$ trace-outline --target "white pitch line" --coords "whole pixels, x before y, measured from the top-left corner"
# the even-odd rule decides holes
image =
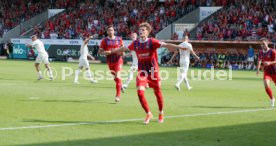
[[[145,120],[140,118],[138,119],[132,119],[114,120],[106,121],[88,122],[69,123],[62,124],[58,124],[44,125],[31,126],[15,127],[0,128],[0,131],[16,130],[29,129],[39,129],[44,128],[61,127],[72,126],[87,125],[104,124],[119,123],[136,121],[140,121]],[[208,116],[217,115],[235,114],[237,113],[246,113],[264,111],[269,111],[276,110],[276,108],[264,108],[262,109],[243,110],[238,111],[234,111],[218,112],[209,113],[197,114],[178,115],[172,116],[167,116],[164,118],[169,119],[177,118],[192,117]],[[156,119],[155,117],[154,119]]]

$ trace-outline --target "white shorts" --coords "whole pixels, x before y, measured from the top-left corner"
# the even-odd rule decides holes
[[[79,59],[79,67],[89,68],[89,61],[86,59]]]
[[[36,59],[35,63],[39,63],[39,64],[43,62],[45,64],[49,64],[48,55],[38,55],[36,58]]]
[[[189,67],[189,62],[180,62],[180,69],[181,73],[183,73],[187,74]]]
[[[254,61],[254,57],[248,57],[247,61],[252,62]]]
[[[130,71],[135,72],[138,70],[138,65],[136,64],[132,64],[131,68],[130,66]]]
[[[134,60],[132,63],[132,66],[138,66],[138,60]]]

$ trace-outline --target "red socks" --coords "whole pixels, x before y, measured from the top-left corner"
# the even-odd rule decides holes
[[[115,78],[114,80],[116,83],[116,97],[120,97],[121,93],[121,90],[122,82],[120,78]]]
[[[137,92],[141,106],[142,106],[146,113],[150,112],[147,101],[146,100],[144,93],[144,90],[137,90]],[[154,91],[157,101],[159,109],[159,111],[163,111],[163,98],[162,94],[161,89],[154,89]]]
[[[268,87],[265,87],[265,89],[271,100],[273,97],[273,93],[270,87],[266,86]]]
[[[158,89],[154,89],[154,93],[156,97],[159,109],[159,111],[163,111],[163,98],[162,93],[160,88]]]
[[[137,92],[139,99],[141,105],[147,114],[149,111],[150,111],[148,105],[148,103],[147,102],[144,94],[144,90],[137,90]]]

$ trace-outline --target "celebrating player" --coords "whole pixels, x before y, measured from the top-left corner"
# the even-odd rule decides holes
[[[181,46],[185,48],[187,48],[187,50],[183,50],[181,49],[179,50],[180,56],[179,65],[180,63],[180,77],[179,77],[177,82],[175,86],[177,90],[181,91],[180,85],[183,81],[184,80],[186,85],[188,89],[189,90],[193,89],[192,88],[189,83],[187,76],[188,71],[189,67],[190,59],[190,53],[192,53],[192,54],[196,59],[200,59],[193,50],[193,49],[192,45],[188,42],[189,40],[188,36],[184,36],[183,41],[179,46]],[[168,63],[171,64],[172,62],[172,61],[178,53],[176,50],[172,57]]]
[[[106,55],[106,58],[109,69],[114,77],[114,80],[116,84],[116,91],[115,102],[119,102],[120,101],[121,89],[123,89],[122,86],[122,82],[120,76],[120,72],[122,68],[123,63],[123,59],[121,53],[110,54],[106,54],[105,51],[110,51],[116,49],[117,49],[123,46],[122,38],[114,36],[114,27],[111,25],[107,27],[107,32],[108,36],[106,38],[102,39],[99,51],[99,54]]]
[[[264,69],[264,78],[263,76],[264,84],[266,92],[270,98],[271,102],[271,106],[274,107],[275,98],[274,98],[271,87],[270,88],[270,83],[271,79],[276,85],[276,54],[275,50],[269,48],[268,45],[268,40],[266,39],[261,39],[262,43],[261,48],[262,46],[262,50],[259,51],[258,63],[257,70],[257,75],[259,74],[260,68],[262,63],[263,63]]]
[[[95,58],[89,54],[88,45],[87,47],[89,40],[93,38],[93,36],[91,36],[85,39],[84,40],[81,46],[80,51],[79,66],[78,70],[75,71],[75,77],[74,82],[75,84],[79,84],[78,78],[79,74],[83,68],[84,66],[86,71],[87,76],[89,79],[91,83],[97,83],[97,80],[94,80],[92,77],[90,70],[89,64],[88,57],[93,60],[95,60]]]
[[[51,69],[49,65],[48,56],[48,54],[45,49],[44,44],[41,40],[38,39],[36,35],[32,35],[34,36],[31,36],[32,42],[31,44],[27,44],[26,46],[31,48],[35,48],[37,50],[38,54],[38,55],[35,62],[35,67],[38,74],[38,79],[36,80],[40,80],[44,78],[43,77],[39,66],[42,62],[44,63],[47,70],[49,74],[49,79],[52,80],[53,80],[53,74]]]
[[[153,118],[153,116],[148,106],[148,104],[144,94],[147,84],[149,84],[149,87],[154,89],[154,93],[157,99],[159,110],[159,116],[158,121],[162,124],[164,120],[163,105],[163,98],[161,90],[161,83],[159,75],[159,68],[158,63],[157,52],[156,50],[161,47],[164,47],[170,49],[178,49],[176,48],[187,49],[173,44],[167,44],[156,39],[152,38],[148,38],[149,35],[152,30],[151,24],[147,23],[141,23],[139,27],[139,36],[140,38],[134,41],[128,47],[122,47],[119,49],[108,51],[106,51],[106,54],[112,54],[120,52],[129,51],[127,50],[135,51],[138,59],[138,74],[136,78],[137,93],[141,104],[146,113],[146,117],[144,123],[148,125],[149,121]]]

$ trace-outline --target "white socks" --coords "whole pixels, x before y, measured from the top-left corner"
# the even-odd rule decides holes
[[[86,70],[87,77],[88,77],[91,82],[93,80],[92,77],[90,70],[88,70],[90,69]]]
[[[134,73],[135,72],[131,71],[130,72],[128,79],[124,84],[125,87],[127,87],[133,79]]]
[[[77,70],[75,70],[75,77],[74,81],[77,82],[78,80],[79,73],[82,71],[79,69]]]
[[[184,81],[188,89],[190,90],[191,87],[190,87],[187,76],[185,76],[184,79]]]
[[[89,69],[85,71],[86,75],[86,78],[87,76],[90,81],[94,81],[91,74],[91,71]],[[78,77],[80,73],[82,70],[80,69],[76,70],[75,71],[75,77],[74,81],[77,82],[78,81]]]
[[[49,73],[49,77],[52,78],[53,78],[53,74],[51,69],[49,67],[48,71]]]
[[[181,86],[180,85],[183,81],[185,77],[185,74],[181,73],[183,74],[180,74],[180,76],[176,84],[177,86]]]
[[[191,88],[186,74],[182,73],[181,75],[180,73],[180,77],[176,84],[177,86],[181,86],[180,85],[183,81],[183,79],[188,89],[190,89]]]
[[[42,74],[41,71],[36,72],[38,73],[38,77],[41,78],[42,78]]]

